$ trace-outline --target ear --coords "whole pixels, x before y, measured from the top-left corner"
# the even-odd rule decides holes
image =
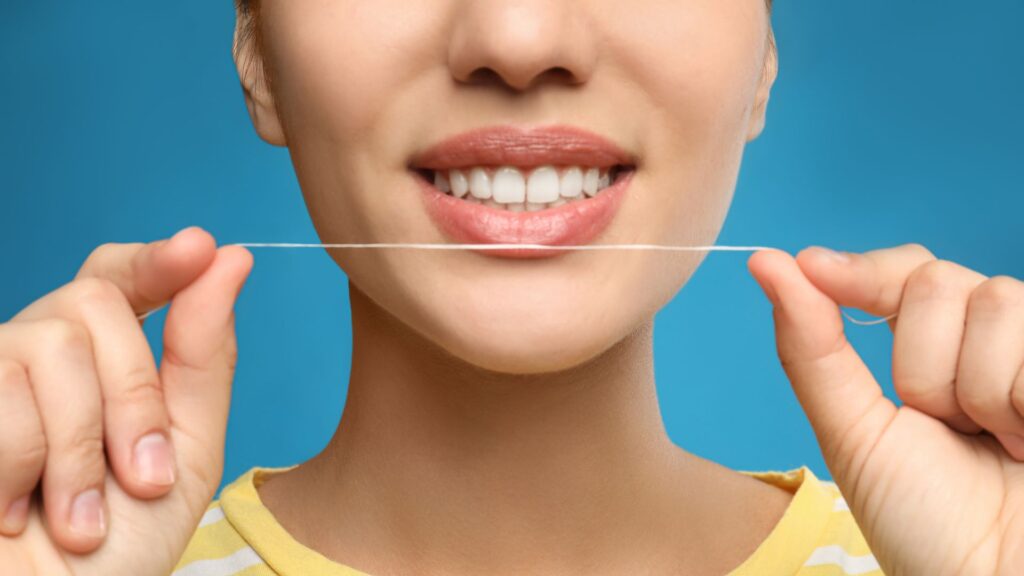
[[[259,136],[269,144],[277,146],[287,146],[287,142],[267,77],[264,73],[264,64],[253,14],[240,8],[237,13],[233,47],[233,55],[243,90],[246,104],[253,124]]]
[[[772,88],[777,78],[779,66],[778,51],[773,31],[769,28],[767,51],[761,81],[757,92],[753,110],[751,115],[748,136],[748,141],[752,141],[761,135],[765,127],[767,110]]]

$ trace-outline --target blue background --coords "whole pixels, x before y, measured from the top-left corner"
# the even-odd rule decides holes
[[[285,152],[261,143],[251,129],[229,54],[234,14],[227,0],[57,2],[50,0],[1,0],[0,5],[0,255],[0,318],[7,319],[29,302],[69,280],[93,246],[109,241],[149,241],[194,224],[211,230],[220,241],[317,241]],[[1024,3],[1017,0],[907,2],[786,0],[778,4],[775,20],[783,60],[766,134],[749,148],[734,204],[721,243],[774,245],[794,252],[812,243],[859,251],[912,242],[985,273],[1024,276],[1021,229],[1024,114],[1021,110],[1024,87]],[[769,305],[745,269],[745,255],[714,254],[657,321],[657,372],[664,416],[673,440],[691,451],[740,469],[787,468],[807,463],[820,475],[828,476],[811,431],[777,362]],[[312,456],[326,443],[340,418],[349,366],[350,337],[344,276],[323,252],[257,252],[257,265],[238,306],[241,355],[229,428],[226,481],[253,465],[288,465]],[[886,327],[850,327],[851,339],[888,388],[892,339]],[[147,329],[158,341],[160,316]]]

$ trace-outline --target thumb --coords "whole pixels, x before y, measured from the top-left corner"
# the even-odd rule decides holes
[[[220,481],[223,464],[224,439],[237,353],[234,323],[234,304],[253,264],[252,256],[245,248],[231,246],[218,249],[208,269],[197,279],[174,297],[166,318],[160,374],[171,424],[179,471],[197,473],[198,478],[181,477],[182,488],[189,490],[188,483],[199,480],[199,487],[213,493]]]
[[[896,413],[896,406],[883,395],[879,385],[864,362],[846,339],[839,306],[810,282],[795,259],[787,253],[775,250],[757,252],[748,262],[748,268],[774,306],[777,350],[781,363],[814,430],[831,472],[836,476],[858,475],[864,458],[870,451],[857,448],[875,445]]]

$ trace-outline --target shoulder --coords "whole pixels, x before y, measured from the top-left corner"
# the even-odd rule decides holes
[[[881,568],[873,555],[844,498],[835,483],[818,479],[808,467],[778,472],[744,472],[762,481],[793,492],[794,496],[782,519],[750,559],[731,576],[742,576],[764,573],[784,567],[786,572],[802,576],[884,576]]]

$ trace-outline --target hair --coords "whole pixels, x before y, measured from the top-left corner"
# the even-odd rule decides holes
[[[270,83],[270,75],[263,62],[263,42],[260,24],[260,4],[258,0],[235,0],[239,23],[236,41],[233,50],[236,58],[240,56],[245,58],[244,62],[239,61],[239,67],[243,76],[255,75],[256,88],[264,87],[269,89]]]

